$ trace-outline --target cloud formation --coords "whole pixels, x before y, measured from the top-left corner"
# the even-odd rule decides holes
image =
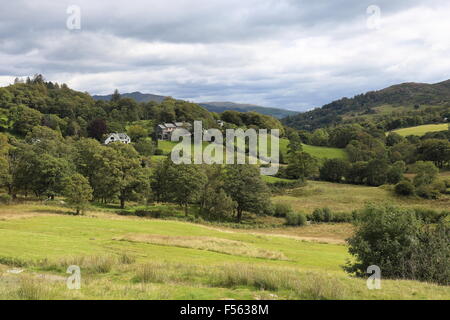
[[[42,73],[49,80],[68,83],[73,88],[95,94],[109,94],[117,87],[121,92],[136,91],[167,95],[194,101],[230,101],[252,103],[296,110],[306,110],[345,96],[349,96],[401,82],[436,82],[450,78],[450,45],[447,34],[450,29],[450,4],[444,0],[422,0],[376,1],[381,11],[380,29],[369,29],[366,20],[372,16],[366,12],[372,1],[337,0],[331,1],[272,0],[226,0],[113,1],[102,0],[96,1],[78,0],[76,4],[81,10],[81,30],[68,30],[65,24],[69,15],[65,10],[76,1],[16,0],[3,7],[0,13],[0,85],[6,85],[16,77]]]

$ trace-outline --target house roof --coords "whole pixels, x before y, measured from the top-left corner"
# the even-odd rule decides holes
[[[108,138],[114,137],[114,139],[118,139],[123,140],[129,139],[129,136],[127,134],[123,133],[110,133],[108,136]]]

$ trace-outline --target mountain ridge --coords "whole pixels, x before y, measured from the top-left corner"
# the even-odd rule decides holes
[[[297,114],[298,112],[295,111],[277,108],[266,107],[253,104],[238,103],[226,101],[226,102],[215,101],[213,102],[194,102],[211,112],[221,113],[225,111],[230,110],[242,112],[247,112],[252,111],[271,116],[280,119],[288,116]],[[159,103],[161,103],[164,99],[169,97],[159,95],[142,93],[138,91],[133,92],[121,94],[121,97],[134,99],[138,102],[146,102],[153,101]],[[105,100],[109,101],[112,97],[112,94],[108,95],[92,95],[93,99],[98,100]]]
[[[412,82],[408,82],[397,84],[375,91],[369,91],[350,98],[345,97],[324,105],[319,108],[292,116],[287,117],[282,119],[283,124],[297,129],[312,130],[326,126],[332,126],[341,122],[345,119],[354,118],[370,115],[381,115],[380,110],[383,106],[389,106],[393,111],[413,113],[417,108],[416,112],[423,111],[420,106],[436,106],[450,109],[450,79],[433,84]]]

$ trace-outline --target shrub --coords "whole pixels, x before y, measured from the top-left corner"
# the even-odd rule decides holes
[[[348,262],[344,269],[350,273],[354,273],[359,276],[366,276],[367,266],[376,265],[381,268],[384,277],[389,278],[412,279],[435,282],[446,285],[450,284],[450,271],[447,266],[450,258],[450,228],[447,224],[441,223],[437,226],[426,224],[417,218],[414,210],[402,209],[387,205],[381,206],[374,206],[370,205],[361,211],[355,233],[348,241],[349,251],[355,258],[353,262]]]
[[[311,220],[315,222],[320,222],[324,221],[324,216],[323,209],[319,208],[318,208],[314,210],[311,216]]]
[[[449,212],[447,211],[442,211],[440,212],[430,209],[415,208],[414,210],[417,218],[426,223],[437,223],[441,221],[444,221],[447,216],[449,216]]]
[[[323,221],[326,222],[332,222],[333,220],[333,215],[332,211],[328,208],[324,208],[322,209],[323,215]]]
[[[163,150],[158,148],[158,150],[157,148],[154,152],[154,155],[164,155],[164,151]]]
[[[402,196],[409,196],[414,194],[415,193],[415,189],[413,184],[409,181],[405,180],[403,181],[402,181],[395,186],[395,193]]]
[[[305,215],[302,213],[298,213],[290,212],[292,213],[288,213],[286,217],[286,224],[292,226],[301,226],[305,225],[307,220]]]
[[[416,191],[417,195],[418,195],[423,198],[428,199],[437,199],[439,196],[440,192],[431,185],[423,185],[419,187],[418,187]]]
[[[0,197],[0,203],[3,204],[10,204],[10,203],[12,199],[12,197],[10,195],[6,194],[1,194]]]
[[[288,214],[293,212],[292,208],[289,204],[283,203],[276,203],[275,206],[274,215],[277,217],[287,217]]]

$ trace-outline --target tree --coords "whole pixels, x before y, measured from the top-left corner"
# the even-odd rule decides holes
[[[402,196],[409,196],[414,194],[415,193],[415,189],[413,184],[409,181],[408,180],[404,180],[395,185],[395,193]]]
[[[115,89],[115,90],[111,97],[111,101],[114,102],[118,102],[121,98],[121,96],[118,90],[119,89]]]
[[[301,139],[298,133],[299,132],[294,131],[289,134],[289,136],[288,153],[292,153],[301,152],[303,148]]]
[[[142,167],[139,155],[131,145],[120,143],[113,143],[106,147],[115,150],[112,161],[110,174],[114,177],[117,184],[118,196],[120,202],[120,206],[123,210],[126,201],[137,200],[149,187],[149,173]]]
[[[200,214],[212,219],[218,220],[225,219],[232,214],[236,206],[235,202],[227,195],[223,189],[224,180],[223,177],[223,169],[221,165],[204,165],[203,170],[207,179],[201,191],[200,200]]]
[[[103,119],[95,119],[88,125],[87,130],[89,137],[93,138],[99,141],[101,141],[102,140],[104,135],[108,132],[107,124],[105,120]]]
[[[160,202],[168,200],[168,194],[171,186],[169,180],[169,167],[173,164],[170,158],[167,157],[162,161],[157,162],[155,167],[153,171],[153,174],[151,178],[151,187],[154,193],[156,201]]]
[[[329,140],[329,136],[328,132],[324,129],[316,129],[313,133],[310,140],[311,144],[312,144],[316,146],[324,146],[328,145]]]
[[[169,190],[170,199],[185,208],[184,209],[186,217],[188,214],[188,205],[199,200],[203,188],[207,180],[207,178],[200,166],[192,164],[172,164],[168,170],[168,182],[171,187]]]
[[[358,221],[355,223],[356,229],[352,237],[348,239],[349,251],[355,259],[344,267],[347,272],[354,273],[359,276],[366,276],[367,268],[372,265],[377,265],[382,271],[384,277],[398,279],[413,279],[436,282],[447,286],[450,282],[450,273],[448,267],[448,263],[450,256],[450,228],[444,223],[439,223],[437,227],[428,225],[417,219],[414,210],[399,208],[387,205],[377,206],[369,205],[359,215]]]
[[[431,161],[439,168],[443,168],[446,163],[447,165],[450,161],[450,143],[448,140],[434,139],[429,139],[422,141],[417,149],[418,154],[419,154],[421,159],[427,161]]]
[[[43,114],[37,110],[28,107],[26,106],[20,105],[10,109],[10,113],[9,117],[13,124],[12,126],[14,131],[15,132],[22,135],[26,135],[33,127],[41,124]]]
[[[397,144],[401,143],[405,141],[405,138],[397,133],[395,132],[390,132],[387,137],[386,140],[386,145],[391,147]]]
[[[237,213],[236,218],[239,223],[241,222],[243,213],[245,211],[251,212],[259,214],[264,212],[264,208],[270,205],[270,194],[267,186],[261,178],[259,170],[256,166],[248,164],[237,164],[233,165],[228,165],[225,170],[224,191],[237,203]]]
[[[439,169],[431,162],[419,161],[414,165],[413,169],[416,174],[416,175],[413,180],[415,187],[420,187],[424,185],[428,185],[430,184],[435,180],[439,173]]]
[[[347,175],[350,168],[349,162],[341,159],[327,159],[324,163],[320,170],[320,178],[323,180],[333,182],[341,182],[343,178]]]
[[[92,200],[92,195],[93,191],[91,187],[87,178],[80,174],[77,173],[72,175],[65,180],[64,195],[69,206],[75,209],[77,215],[81,213],[86,209],[88,205],[90,200]]]
[[[375,159],[368,162],[366,172],[366,183],[370,186],[379,186],[385,183],[386,183],[387,177],[387,172],[389,167],[386,161],[384,160],[379,159]]]
[[[296,151],[298,152],[290,153],[288,161],[288,165],[286,169],[286,178],[305,180],[317,174],[318,170],[318,161],[312,156],[309,153]]]
[[[396,184],[400,182],[403,178],[403,175],[405,171],[406,167],[405,163],[402,161],[398,161],[395,163],[388,169],[387,174],[387,182],[390,184]]]
[[[129,137],[130,137],[132,141],[137,141],[142,138],[144,138],[148,136],[148,132],[145,128],[140,125],[132,125],[127,129],[127,133]]]
[[[354,184],[364,184],[366,183],[367,175],[367,162],[359,161],[361,162],[358,162],[352,163],[350,168],[347,172],[345,179],[346,182]]]

